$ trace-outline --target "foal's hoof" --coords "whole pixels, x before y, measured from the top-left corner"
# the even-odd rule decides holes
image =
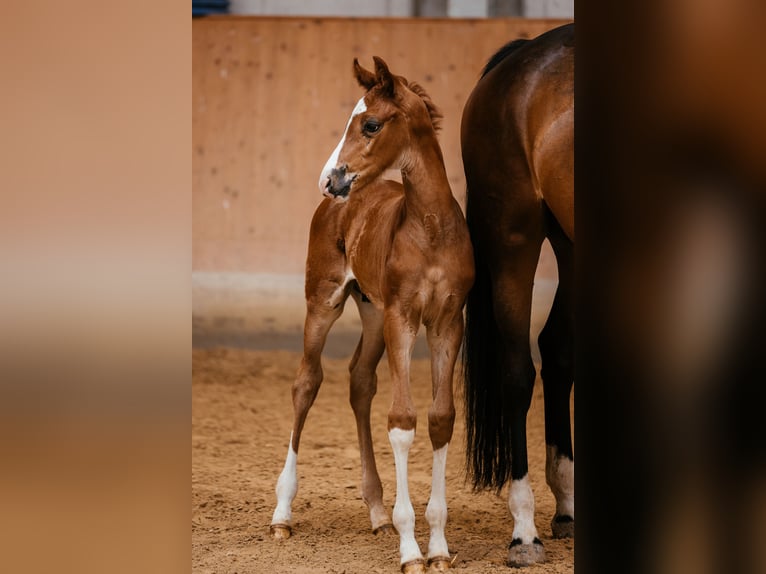
[[[377,536],[379,535],[382,537],[387,537],[398,534],[397,533],[392,523],[387,523],[381,525],[373,530],[373,534]]]
[[[514,539],[509,546],[509,551],[507,563],[508,567],[519,568],[529,566],[533,564],[545,562],[546,558],[545,554],[545,550],[541,541],[537,538],[530,544],[523,544],[520,539]]]
[[[426,574],[426,566],[425,561],[421,558],[407,562],[401,565],[401,570],[403,574]]]
[[[574,538],[574,518],[567,515],[555,515],[551,522],[551,526],[553,538],[559,539],[566,538]]]
[[[270,527],[270,531],[274,539],[278,540],[282,540],[289,539],[291,535],[291,527],[286,524],[271,524]]]
[[[433,557],[428,559],[429,572],[448,572],[451,566],[452,560],[448,557],[441,556],[437,557]]]

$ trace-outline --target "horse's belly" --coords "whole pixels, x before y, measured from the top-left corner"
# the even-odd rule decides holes
[[[382,310],[384,305],[379,283],[377,280],[378,274],[372,273],[368,266],[362,265],[349,258],[348,273],[353,276],[364,299],[366,299],[377,308]]]

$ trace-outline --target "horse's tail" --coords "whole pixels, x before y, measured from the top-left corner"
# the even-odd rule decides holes
[[[475,489],[493,488],[499,491],[511,477],[511,399],[508,386],[504,384],[500,335],[494,313],[492,286],[487,256],[482,247],[481,236],[483,224],[482,217],[474,218],[470,185],[466,193],[466,217],[474,249],[475,277],[474,284],[466,300],[466,321],[463,348],[463,362],[466,432],[466,471]],[[489,59],[481,74],[482,79],[504,60],[528,43],[528,39],[516,39],[504,45]]]
[[[466,301],[466,322],[463,349],[464,388],[466,427],[466,469],[475,489],[495,488],[499,491],[509,479],[511,470],[510,413],[510,397],[502,376],[500,335],[494,314],[491,279],[488,262],[476,234],[481,223],[472,221],[470,194],[466,195],[466,212],[468,225],[473,241],[475,268],[475,281]]]

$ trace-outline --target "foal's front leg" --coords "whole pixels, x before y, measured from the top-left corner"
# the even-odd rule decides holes
[[[417,324],[413,324],[398,310],[387,309],[384,318],[384,333],[393,387],[393,396],[388,418],[389,438],[394,455],[396,471],[396,499],[392,517],[400,538],[400,559],[401,569],[404,574],[418,574],[425,573],[425,561],[414,535],[415,515],[408,491],[408,454],[414,441],[416,422],[416,414],[410,391],[410,368],[411,356],[417,330]]]

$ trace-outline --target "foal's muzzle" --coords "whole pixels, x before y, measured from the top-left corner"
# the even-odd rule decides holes
[[[327,177],[323,194],[326,196],[335,198],[339,197],[346,198],[349,193],[351,185],[356,178],[356,174],[348,174],[346,165],[339,168],[333,168]]]

